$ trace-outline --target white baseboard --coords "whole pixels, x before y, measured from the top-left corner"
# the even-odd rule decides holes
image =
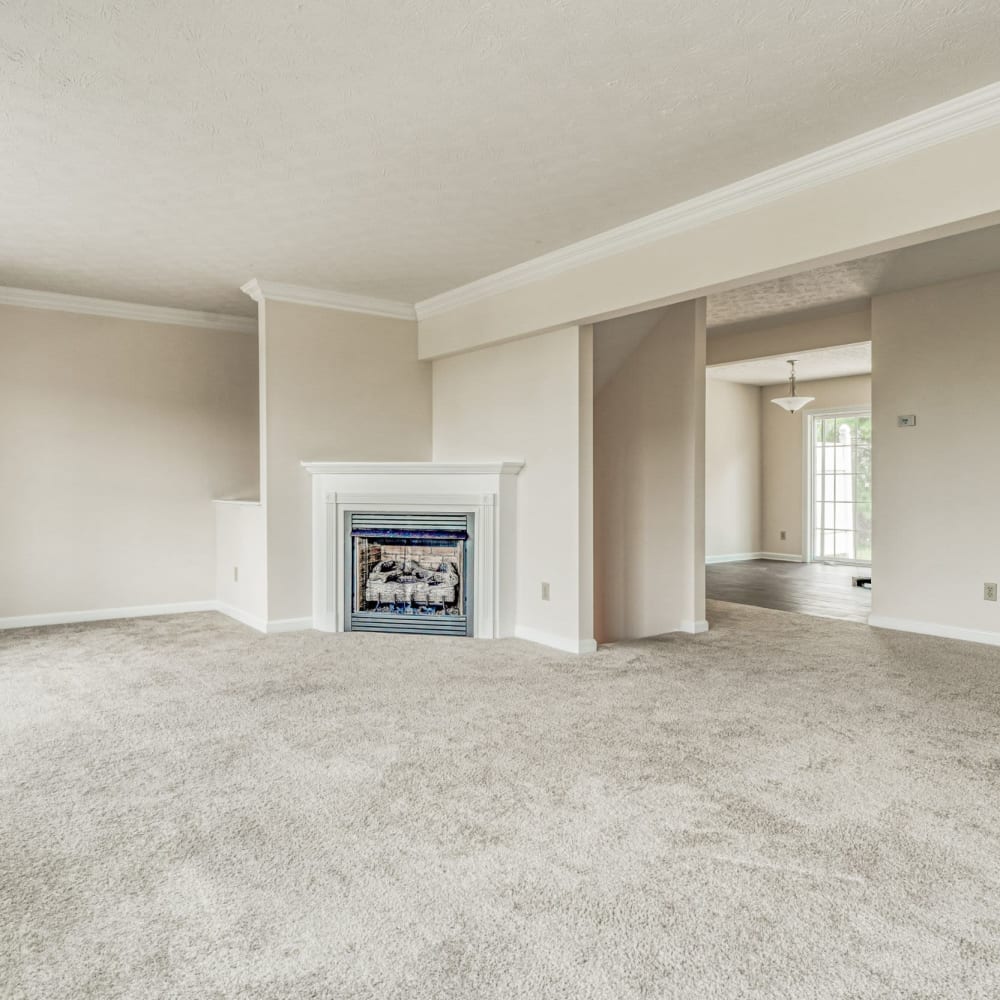
[[[133,618],[210,611],[217,611],[262,633],[276,633],[308,629],[312,628],[312,617],[266,621],[236,607],[213,600],[208,601],[184,602],[168,604],[96,609],[72,612],[61,612],[0,618],[0,630],[31,627]]]
[[[705,565],[760,560],[783,561],[788,562],[805,562],[802,554],[790,554],[770,552],[749,552],[745,553],[706,556]]]
[[[687,620],[679,622],[676,626],[668,626],[661,631],[637,636],[622,636],[604,641],[608,644],[623,642],[636,642],[648,639],[654,639],[664,636],[675,635],[679,633],[688,634],[701,634],[709,631],[709,623],[705,620]]]
[[[867,621],[871,627],[960,640],[991,645],[1000,645],[1000,632],[972,629],[916,620],[912,620],[883,616],[871,615]]]
[[[143,617],[209,611],[216,610],[218,606],[216,600],[98,609],[83,611],[48,613],[0,618],[0,629],[8,629]]]
[[[705,620],[699,620],[695,621],[681,621],[678,631],[693,634],[700,634],[709,631],[709,623]]]
[[[264,633],[268,632],[266,620],[253,615],[241,609],[223,602],[217,602],[215,610],[243,624],[260,632]]]
[[[311,616],[310,617],[276,620],[269,620],[266,624],[266,632],[269,634],[313,629],[313,620]]]
[[[579,640],[561,636],[525,626],[516,625],[514,631],[515,637],[567,652],[579,654],[596,652],[598,646],[594,639]]]
[[[237,607],[220,602],[215,607],[219,612],[228,616],[241,623],[262,633],[271,634],[309,629],[313,628],[313,621],[312,617],[276,620],[268,620],[253,615]]]

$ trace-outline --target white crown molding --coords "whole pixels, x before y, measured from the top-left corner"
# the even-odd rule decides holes
[[[161,324],[178,325],[224,331],[257,333],[257,319],[223,314],[149,305],[51,292],[0,286],[0,304],[47,310],[51,310],[135,320]]]
[[[416,303],[417,318],[423,320],[503,292],[585,265],[768,203],[788,195],[833,181],[958,137],[1000,125],[1000,83],[995,83],[686,201]]]
[[[417,318],[415,307],[411,304],[396,301],[308,287],[252,279],[240,287],[242,291],[257,302],[274,300],[332,309],[413,321]]]

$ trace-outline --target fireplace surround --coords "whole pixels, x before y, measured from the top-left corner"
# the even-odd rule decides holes
[[[510,461],[486,463],[374,463],[302,462],[313,483],[313,625],[319,630],[398,632],[495,638],[514,635],[516,523],[516,478],[524,463]]]

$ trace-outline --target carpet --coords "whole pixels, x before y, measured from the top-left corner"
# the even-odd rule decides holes
[[[1000,994],[1000,650],[762,609],[712,603],[710,633],[617,644],[578,658],[524,642],[302,632],[265,637],[211,613],[12,631],[0,637],[0,997],[71,998],[332,998],[629,1000],[633,998],[987,998]]]

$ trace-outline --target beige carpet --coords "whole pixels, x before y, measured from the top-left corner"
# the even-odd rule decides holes
[[[624,644],[578,659],[523,642],[296,634],[263,637],[213,614],[18,631],[0,636],[0,996],[6,998],[436,998],[938,998],[1000,996],[1000,649],[869,630],[864,626],[717,603],[709,635]]]

